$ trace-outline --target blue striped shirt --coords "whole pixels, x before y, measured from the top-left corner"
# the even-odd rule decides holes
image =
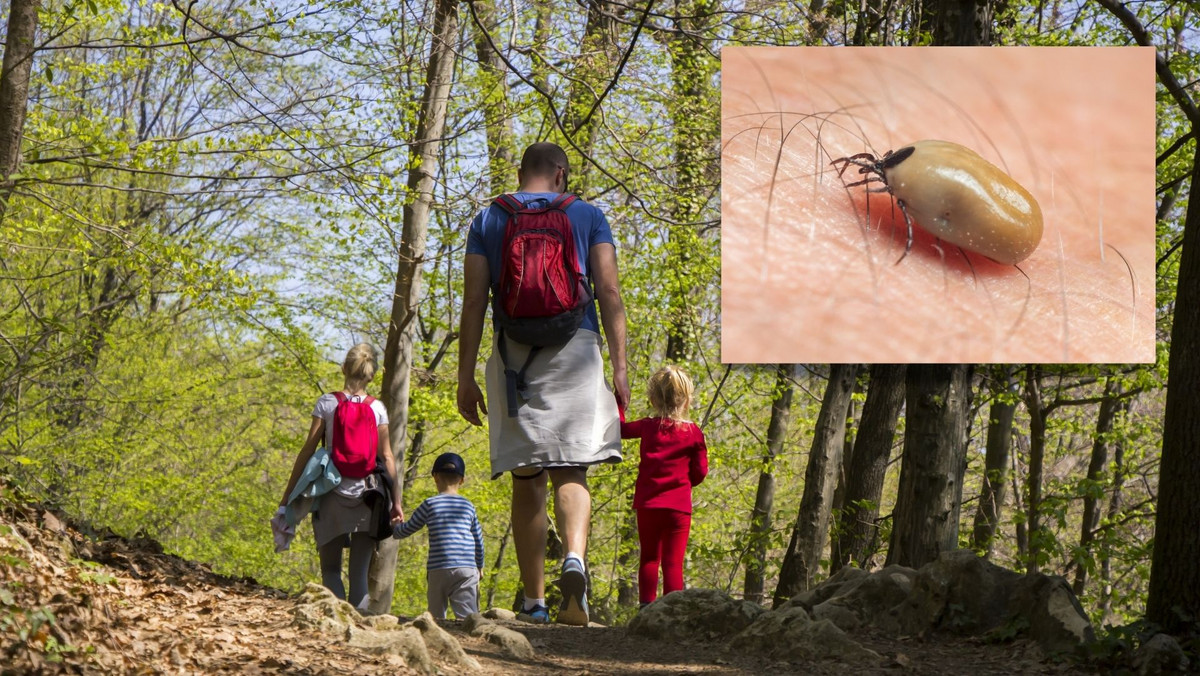
[[[428,524],[429,530],[429,550],[427,562],[427,570],[436,570],[465,567],[482,568],[484,564],[484,550],[482,530],[475,508],[470,501],[460,495],[443,493],[428,498],[421,503],[408,520],[392,527],[396,538],[405,538],[412,535]]]

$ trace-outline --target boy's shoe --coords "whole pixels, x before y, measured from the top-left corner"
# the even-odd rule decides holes
[[[547,606],[543,605],[535,605],[532,609],[524,610],[517,614],[517,619],[528,623],[541,624],[549,623],[549,614]]]
[[[587,598],[587,580],[581,561],[573,557],[569,557],[564,561],[561,576],[556,582],[562,592],[563,600],[556,619],[557,623],[579,626],[587,626],[589,621]]]

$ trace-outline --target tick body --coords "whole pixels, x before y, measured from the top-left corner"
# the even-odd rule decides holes
[[[883,187],[869,187],[867,192],[887,192],[893,195],[904,217],[907,228],[906,256],[912,245],[912,220],[940,239],[1005,264],[1016,264],[1028,257],[1039,244],[1043,229],[1042,213],[1036,199],[1022,186],[1000,169],[970,149],[950,141],[922,140],[889,152],[880,158],[865,153],[837,159],[832,164],[842,163],[841,174],[851,165],[859,167],[859,174],[868,176],[847,186],[879,184]]]

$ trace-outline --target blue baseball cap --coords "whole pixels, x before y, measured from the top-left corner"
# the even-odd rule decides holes
[[[433,465],[432,473],[450,473],[465,477],[465,462],[461,456],[452,452],[447,452],[438,456]]]

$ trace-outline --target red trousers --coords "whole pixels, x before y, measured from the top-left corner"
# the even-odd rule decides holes
[[[661,562],[663,578],[663,595],[683,589],[683,562],[690,530],[691,514],[671,509],[643,508],[637,510],[637,522],[640,542],[639,597],[641,603],[653,602],[657,597],[659,567]]]

